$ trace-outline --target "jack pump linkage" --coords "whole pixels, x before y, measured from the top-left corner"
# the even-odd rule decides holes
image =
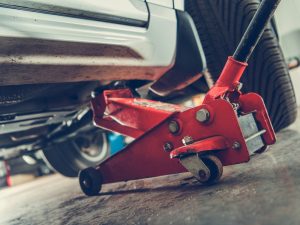
[[[82,191],[89,196],[96,195],[100,192],[102,184],[139,179],[190,171],[198,181],[205,184],[209,184],[218,181],[222,175],[223,166],[238,164],[248,162],[252,153],[264,151],[268,145],[274,144],[276,140],[275,134],[262,98],[254,93],[242,94],[240,79],[247,66],[247,62],[261,37],[267,24],[271,18],[281,0],[263,0],[258,10],[249,25],[233,56],[229,58],[218,80],[206,96],[202,104],[193,108],[186,108],[182,106],[153,101],[134,97],[129,89],[106,90],[92,100],[92,104],[94,115],[94,122],[96,126],[135,138],[134,141],[117,154],[109,158],[96,167],[82,170],[79,174],[79,180]]]

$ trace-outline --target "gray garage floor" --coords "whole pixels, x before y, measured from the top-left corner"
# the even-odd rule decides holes
[[[0,224],[145,224],[223,224],[276,224],[280,225],[287,224],[300,225],[300,133],[300,120],[295,126],[278,134],[278,143],[265,154],[255,156],[250,163],[226,168],[222,181],[217,185],[206,187],[199,185],[187,174],[182,174],[104,186],[103,192],[100,196],[87,198],[80,192],[77,180],[64,178],[58,175],[44,178],[13,188],[0,191]]]

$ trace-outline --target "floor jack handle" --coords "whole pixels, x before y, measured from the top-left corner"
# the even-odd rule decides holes
[[[262,35],[268,22],[269,22],[281,0],[263,0],[259,8],[255,14],[249,25],[238,46],[233,56],[233,59],[240,62],[244,62],[246,63],[249,59],[257,44],[261,38]]]

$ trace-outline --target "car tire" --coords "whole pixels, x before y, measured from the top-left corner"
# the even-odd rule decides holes
[[[258,7],[260,2],[259,0],[186,0],[186,9],[194,20],[205,54],[207,62],[207,67],[212,81],[216,81],[228,57],[233,54],[241,38]],[[241,81],[244,85],[242,90],[244,93],[251,92],[259,93],[263,97],[275,130],[278,131],[288,126],[295,121],[297,114],[297,106],[293,86],[290,77],[288,68],[278,41],[274,27],[269,24],[264,33],[262,38],[248,63],[249,65]]]
[[[47,147],[43,150],[44,159],[48,166],[49,166],[61,174],[68,177],[77,177],[79,172],[84,169],[94,166],[98,164],[108,157],[109,153],[109,149],[107,137],[104,132],[98,132],[94,135],[79,136],[77,137],[58,144],[54,144]],[[96,154],[87,154],[86,150],[90,150],[97,148]],[[85,138],[89,138],[89,144],[83,143],[83,140],[88,140]],[[94,136],[91,138],[87,137],[89,136]]]

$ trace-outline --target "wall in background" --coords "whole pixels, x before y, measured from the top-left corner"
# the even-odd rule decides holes
[[[296,57],[300,58],[300,0],[285,0],[281,2],[275,15],[276,22],[279,35],[279,39],[285,56],[287,60]],[[290,72],[296,94],[297,98],[298,106],[300,106],[300,68],[293,70]]]

